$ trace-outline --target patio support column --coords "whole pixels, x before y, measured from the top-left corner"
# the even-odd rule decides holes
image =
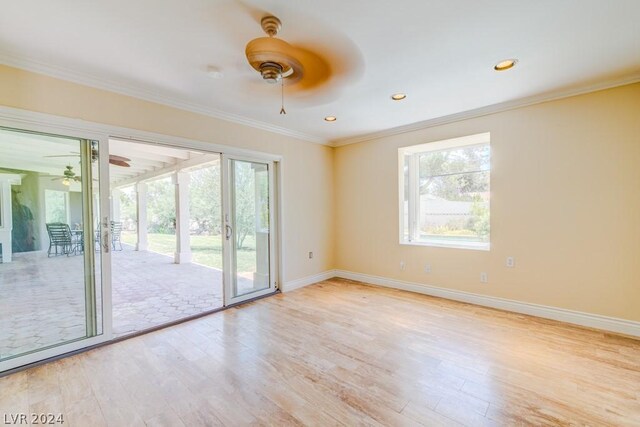
[[[113,221],[117,222],[121,222],[121,213],[120,204],[121,190],[117,189],[113,189],[111,193],[111,217]]]
[[[175,264],[190,263],[192,258],[190,246],[190,236],[189,193],[190,176],[188,172],[179,171],[172,176],[172,180],[175,187],[176,230],[176,250],[174,260]]]
[[[147,226],[147,186],[145,182],[139,182],[135,184],[136,197],[137,203],[136,202],[137,220],[137,238],[136,251],[145,251],[148,249]]]

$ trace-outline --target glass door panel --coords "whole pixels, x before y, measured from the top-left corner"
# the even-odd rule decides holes
[[[215,310],[223,306],[223,289],[221,159],[219,154],[167,145],[111,138],[108,143],[112,161],[110,167],[110,200],[111,224],[105,228],[112,229],[111,252],[113,335],[119,337],[137,333],[169,323]]]
[[[98,335],[102,331],[99,266],[94,249],[94,209],[92,195],[98,193],[98,155],[97,142],[0,128],[0,371],[75,349],[68,346]]]
[[[226,293],[225,297],[227,304],[234,303],[275,291],[272,263],[272,193],[273,189],[272,178],[272,164],[226,157],[228,185],[225,214],[225,261]]]

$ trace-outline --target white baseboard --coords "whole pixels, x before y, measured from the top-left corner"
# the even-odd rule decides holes
[[[283,292],[288,292],[297,289],[326,280],[336,277],[336,270],[327,270],[327,271],[314,275],[301,278],[286,282],[284,282],[280,289]]]
[[[640,337],[640,322],[575,311],[559,308],[523,302],[496,297],[477,294],[438,287],[412,282],[403,281],[382,277],[341,270],[333,271],[334,277],[338,277],[363,282],[369,284],[414,292],[463,302],[525,314],[569,323],[623,334],[631,336]],[[328,280],[327,276],[321,280]]]
[[[330,270],[317,274],[286,282],[280,287],[284,293],[336,277],[358,281],[368,284],[413,292],[458,301],[519,313],[540,317],[597,329],[619,333],[631,336],[640,337],[640,322],[616,318],[542,305],[517,301],[503,298],[484,295],[438,287],[414,282],[410,282],[377,276],[341,270]]]

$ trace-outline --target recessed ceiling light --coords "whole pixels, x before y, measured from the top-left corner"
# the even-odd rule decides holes
[[[334,122],[338,119],[334,116],[328,116],[324,118],[325,121],[330,122]]]
[[[494,70],[499,71],[504,71],[514,67],[518,61],[516,60],[518,59],[508,59],[501,61],[494,66]]]
[[[391,100],[392,99],[396,101],[404,100],[406,98],[406,94],[402,93],[396,93],[391,96]]]

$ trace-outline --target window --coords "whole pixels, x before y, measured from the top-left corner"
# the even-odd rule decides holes
[[[45,190],[45,219],[46,223],[68,223],[68,196],[67,192],[52,190]]]
[[[400,242],[404,244],[412,244],[488,250],[490,245],[490,133],[485,133],[471,136],[407,147],[399,148],[400,186]]]

